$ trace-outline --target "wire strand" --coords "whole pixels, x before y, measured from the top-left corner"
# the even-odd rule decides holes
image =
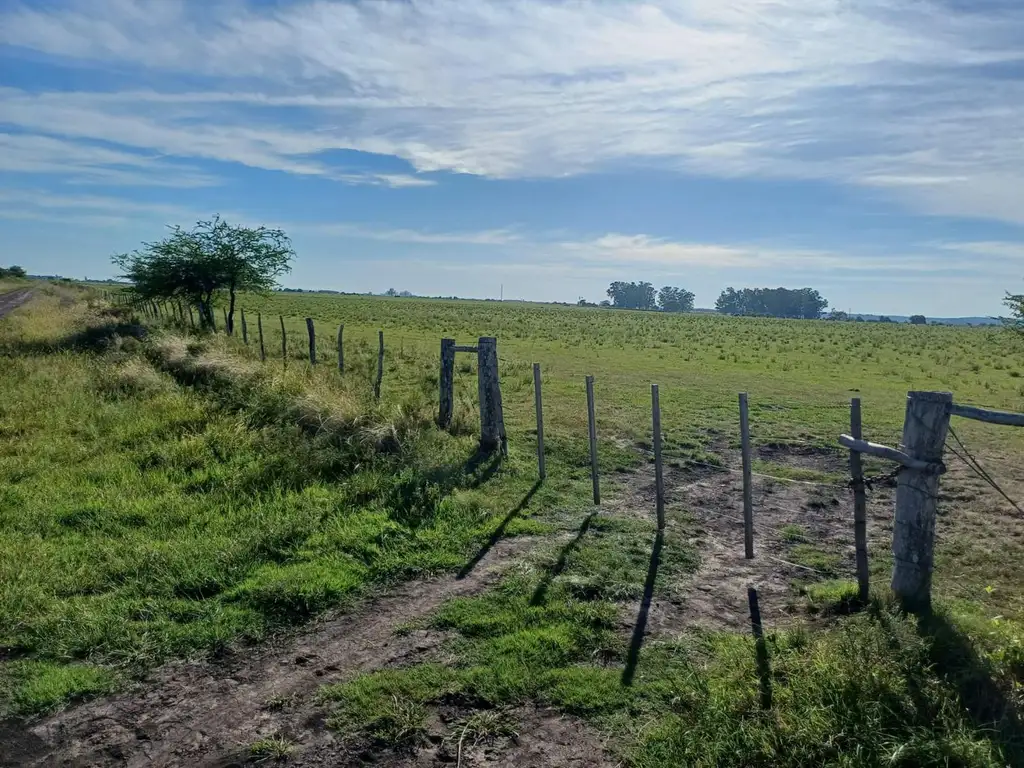
[[[947,443],[946,447],[972,470],[977,475],[1001,495],[1020,515],[1024,516],[1024,511],[999,485],[970,452],[950,425],[949,431],[963,452],[962,454]]]

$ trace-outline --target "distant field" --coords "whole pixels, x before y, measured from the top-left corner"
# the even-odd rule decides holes
[[[467,344],[484,335],[496,335],[516,413],[529,408],[530,394],[522,383],[528,363],[541,362],[552,395],[553,419],[566,429],[580,425],[583,376],[597,377],[599,421],[610,434],[641,435],[648,429],[649,383],[660,383],[667,431],[697,439],[705,427],[732,424],[737,392],[750,392],[757,439],[808,435],[828,440],[848,425],[846,412],[822,410],[822,406],[845,406],[853,394],[863,398],[866,428],[879,438],[893,440],[902,424],[904,396],[909,389],[951,390],[959,401],[1013,409],[1024,409],[1024,347],[996,329],[735,318],[701,314],[681,315],[513,303],[278,294],[268,298],[246,298],[241,305],[251,313],[262,310],[269,354],[281,354],[278,315],[284,315],[293,353],[301,357],[305,342],[304,316],[314,317],[318,330],[318,356],[326,361],[335,359],[334,340],[338,322],[346,325],[346,339],[375,347],[377,329],[384,329],[389,350],[414,350],[426,360],[436,356],[442,336]]]
[[[849,397],[863,399],[866,437],[896,444],[908,389],[948,389],[962,402],[1024,411],[1024,345],[996,329],[788,321],[614,311],[526,304],[285,294],[242,298],[251,339],[199,336],[165,321],[136,325],[85,290],[51,285],[0,324],[0,713],[26,717],[119,689],[167,660],[200,659],[177,675],[175,668],[98,714],[90,703],[49,720],[46,732],[103,748],[112,739],[125,754],[258,759],[329,752],[340,765],[370,751],[386,760],[416,752],[454,762],[458,743],[481,759],[486,744],[508,748],[564,737],[571,751],[600,755],[605,738],[617,764],[668,768],[681,765],[1008,765],[1024,755],[1024,737],[1016,727],[1024,662],[1024,524],[997,494],[952,460],[942,481],[936,574],[940,613],[935,624],[900,616],[886,600],[892,497],[884,482],[871,491],[870,530],[875,603],[867,610],[849,613],[852,525],[844,455],[835,437],[848,428]],[[456,414],[451,434],[435,429],[440,338],[471,344],[483,335],[497,336],[510,455],[503,463],[476,454],[475,359],[463,353],[457,360]],[[957,433],[1014,498],[1024,495],[1023,431],[957,422]],[[757,560],[744,563],[740,548],[737,394],[749,392],[756,459]],[[650,459],[650,382],[660,383],[668,470],[668,529],[655,540]],[[746,583],[761,589],[775,699],[769,713],[747,615]],[[603,504],[590,504],[584,376],[595,375]],[[549,479],[536,485],[532,362],[543,365]],[[138,721],[169,716],[188,734],[132,736]],[[387,347],[381,403],[371,397],[380,329]],[[320,614],[324,621],[265,648],[259,641]],[[307,365],[305,316],[316,320],[319,366]],[[345,374],[336,373],[337,324],[345,323]],[[262,314],[268,363],[256,356],[257,311]],[[282,366],[279,315],[285,317],[289,360]],[[59,746],[37,765],[57,764],[71,753]],[[407,594],[394,585],[428,577]],[[316,722],[340,735],[328,744]]]

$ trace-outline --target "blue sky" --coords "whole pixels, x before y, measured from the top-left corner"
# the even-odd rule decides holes
[[[708,307],[725,286],[816,286],[837,309],[937,316],[997,314],[1004,290],[1024,291],[1024,4],[1018,0],[576,0],[462,0],[363,2],[267,0],[0,0],[0,262],[17,262],[36,272],[96,277],[112,275],[108,256],[161,236],[165,224],[187,224],[219,212],[231,221],[282,226],[291,235],[298,255],[287,285],[380,292],[390,287],[431,295],[494,296],[547,300],[601,299],[613,279],[686,286]]]

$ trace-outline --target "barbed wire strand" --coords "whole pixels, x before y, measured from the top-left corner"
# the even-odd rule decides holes
[[[958,451],[947,443],[946,446],[955,456],[965,463],[983,480],[1001,495],[1019,514],[1024,515],[1024,510],[1022,510],[1018,503],[1012,499],[980,464],[974,457],[967,448],[956,433],[954,429],[950,426],[949,431],[963,452],[963,455]]]

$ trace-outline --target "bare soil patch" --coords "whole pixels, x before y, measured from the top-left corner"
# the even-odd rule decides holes
[[[769,627],[785,626],[803,612],[799,586],[811,582],[855,576],[852,493],[838,485],[778,480],[762,476],[754,476],[754,559],[744,557],[742,476],[738,460],[722,468],[665,466],[667,526],[683,533],[700,554],[698,571],[668,588],[667,594],[653,596],[646,633],[654,637],[672,637],[693,628],[744,631],[750,628],[747,586],[757,588],[763,623]],[[653,462],[626,479],[621,494],[610,507],[615,513],[636,515],[654,521],[656,504]],[[769,446],[760,449],[761,457],[783,466],[836,473],[842,466],[842,455],[809,447]],[[888,549],[891,536],[893,487],[881,485],[869,492],[868,516],[869,550]]]
[[[35,723],[6,722],[0,729],[4,745],[1,766],[230,766],[247,764],[249,744],[264,738],[282,735],[296,746],[289,765],[362,764],[368,756],[352,756],[350,763],[342,759],[345,752],[325,726],[324,713],[313,700],[313,693],[323,685],[347,680],[374,668],[414,663],[434,651],[444,639],[442,634],[421,629],[396,634],[397,629],[429,614],[447,599],[481,592],[536,542],[527,537],[499,540],[465,578],[452,577],[409,583],[351,613],[325,617],[307,628],[259,648],[241,649],[221,660],[167,665],[134,689],[105,699],[88,702]],[[333,762],[326,763],[317,755],[332,755]]]
[[[442,705],[430,726],[424,743],[410,750],[375,752],[369,749],[357,749],[338,741],[324,742],[305,752],[294,764],[310,767],[331,766],[385,765],[395,768],[444,768],[460,765],[466,768],[611,768],[617,764],[608,758],[602,736],[578,719],[566,716],[556,711],[532,706],[520,708],[509,713],[515,733],[481,740],[465,738],[462,723],[472,710]]]

